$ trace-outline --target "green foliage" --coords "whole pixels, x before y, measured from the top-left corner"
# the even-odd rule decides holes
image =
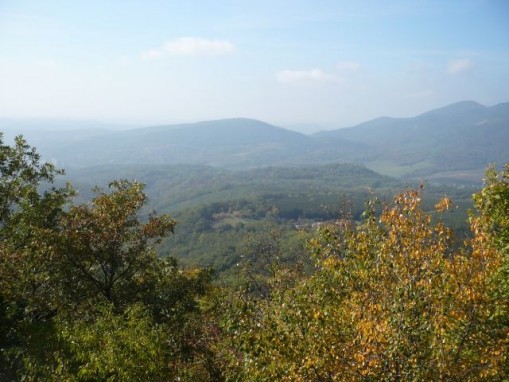
[[[494,245],[503,255],[503,262],[501,268],[494,277],[494,282],[499,286],[494,293],[496,297],[501,299],[506,302],[492,319],[496,320],[500,320],[509,332],[509,164],[506,164],[501,172],[497,172],[494,166],[490,166],[486,172],[485,187],[479,192],[474,195],[475,204],[480,213],[477,220],[481,229],[486,232],[490,240]],[[505,369],[508,376],[509,374],[509,358],[507,356]]]
[[[50,376],[54,380],[99,381],[139,381],[143,380],[158,381],[166,381],[171,378],[167,360],[169,355],[165,345],[165,337],[161,327],[155,324],[149,313],[140,305],[131,305],[123,315],[115,314],[111,306],[106,305],[98,309],[100,314],[88,320],[76,320],[70,323],[62,322],[56,326],[62,341],[68,345],[70,355],[61,361],[56,370],[59,374]]]
[[[50,164],[40,162],[40,156],[21,136],[16,138],[13,146],[4,145],[0,135],[0,326],[2,330],[0,337],[0,378],[12,378],[13,372],[18,366],[18,359],[13,349],[19,344],[30,340],[30,335],[37,332],[33,326],[27,333],[30,323],[37,322],[39,326],[44,326],[44,321],[55,314],[53,268],[48,260],[54,255],[55,244],[57,240],[56,229],[60,215],[73,192],[70,186],[59,188],[49,187],[56,176],[63,173]]]
[[[145,380],[156,381],[179,380],[183,381],[208,380],[214,371],[202,315],[196,298],[207,292],[210,274],[200,271],[181,272],[174,261],[161,261],[156,289],[142,301],[134,301],[120,312],[112,303],[100,302],[89,306],[87,310],[81,309],[79,315],[59,314],[52,320],[52,327],[44,329],[23,354],[23,368],[21,372],[26,380],[70,381],[136,381]]]
[[[75,185],[81,185],[80,192],[86,194],[90,187],[97,184],[105,186],[113,178],[137,179],[147,185],[146,192],[150,196],[152,208],[170,213],[187,208],[193,208],[218,202],[225,203],[238,200],[250,200],[272,194],[282,196],[290,194],[319,198],[319,195],[337,195],[333,203],[337,203],[337,196],[346,191],[365,192],[370,189],[384,189],[402,186],[401,182],[388,177],[382,176],[359,165],[338,163],[325,165],[311,165],[296,167],[273,167],[233,172],[213,167],[185,165],[131,165],[105,166],[80,169],[70,169],[68,179]]]
[[[80,194],[92,198],[83,188],[83,181],[106,185],[112,176],[137,179],[146,184],[145,191],[150,198],[142,213],[155,209],[162,213],[170,213],[179,223],[175,234],[164,240],[158,249],[159,253],[176,257],[183,264],[189,266],[211,266],[219,272],[228,272],[237,264],[242,253],[245,235],[262,230],[276,221],[283,233],[282,243],[287,258],[295,257],[290,244],[298,235],[295,228],[310,229],[313,223],[332,221],[346,211],[352,214],[355,220],[359,220],[363,211],[365,200],[376,195],[382,201],[391,199],[393,194],[405,186],[394,179],[381,176],[359,165],[345,164],[327,164],[329,165],[256,169],[234,172],[203,166],[179,165],[156,165],[106,166],[71,171],[70,180],[75,184],[80,184]],[[444,217],[461,239],[468,231],[466,210],[471,206],[471,194],[479,188],[426,185],[423,195],[423,205],[426,210],[431,210],[438,199],[445,194],[453,198],[459,207]]]
[[[142,221],[140,213],[147,200],[142,185],[136,182],[118,181],[111,183],[110,193],[96,188],[96,195],[90,203],[66,207],[73,191],[70,187],[54,188],[49,185],[60,172],[49,164],[41,164],[39,155],[21,138],[17,138],[14,147],[0,145],[0,201],[2,206],[0,220],[0,380],[127,381],[132,380],[207,380],[212,375],[218,375],[208,343],[199,298],[207,293],[211,277],[210,270],[181,270],[174,259],[158,257],[153,247],[165,236],[172,232],[176,223],[169,216],[152,213]]]
[[[318,175],[311,169],[264,169],[239,175],[205,203],[179,214],[183,237],[175,237],[174,243],[161,241],[173,231],[177,222],[167,215],[146,214],[147,198],[142,183],[124,180],[112,182],[107,190],[97,188],[90,202],[68,206],[74,192],[70,186],[55,188],[50,184],[60,172],[49,164],[41,164],[39,155],[19,137],[13,147],[0,145],[0,380],[51,381],[407,381],[500,381],[509,374],[509,255],[509,164],[501,173],[488,169],[485,188],[474,196],[477,213],[470,214],[471,235],[460,247],[445,222],[452,201],[444,197],[430,213],[430,197],[423,201],[423,191],[406,191],[384,206],[370,201],[362,217],[358,210],[359,200],[368,194],[367,189],[357,193],[352,176],[359,171],[367,185],[373,178],[372,174],[355,166],[322,166]],[[173,257],[158,257],[155,246],[164,244],[171,254],[211,263],[226,273],[213,286],[211,269],[181,269]],[[302,244],[307,237],[313,263],[311,269],[302,254]],[[242,281],[239,290],[220,284],[227,276],[229,283],[236,277]],[[338,200],[343,194],[343,205],[333,210],[323,206]],[[340,171],[344,186],[333,192]],[[254,183],[257,189],[254,194],[243,194]],[[383,202],[387,190],[379,188],[379,196]],[[313,226],[317,219],[323,224],[317,232]],[[323,178],[323,188],[313,185]],[[223,199],[234,194],[241,197]]]
[[[0,134],[0,172],[1,176],[0,181],[0,224],[4,227],[8,225],[13,215],[20,206],[35,202],[45,196],[48,197],[52,193],[57,191],[53,189],[43,195],[39,193],[37,188],[41,182],[52,182],[56,175],[63,174],[61,170],[56,170],[54,166],[48,163],[40,163],[40,156],[35,149],[29,146],[22,136],[15,137],[15,143],[13,147],[3,144],[2,136]]]
[[[51,320],[52,330],[46,332],[50,344],[41,352],[39,346],[27,346],[23,359],[28,379],[129,381],[134,380],[164,380],[176,378],[191,369],[202,352],[207,354],[206,345],[192,345],[192,336],[199,336],[201,325],[197,297],[206,293],[211,273],[205,270],[182,272],[172,258],[160,259],[150,245],[173,230],[176,222],[167,216],[150,215],[143,224],[137,216],[145,201],[142,184],[134,182],[121,181],[112,183],[110,194],[100,190],[90,204],[74,206],[61,214],[58,247],[52,263],[57,287],[54,291],[59,299],[55,317]],[[207,375],[207,369],[196,365],[197,372]]]
[[[474,195],[474,200],[477,208],[481,213],[485,223],[489,226],[487,227],[496,245],[505,253],[509,253],[509,164],[506,164],[504,170],[498,173],[494,166],[490,166],[486,172],[485,187],[479,192]]]
[[[158,216],[152,213],[145,224],[138,219],[138,214],[145,202],[146,197],[143,191],[143,186],[137,182],[117,181],[110,184],[112,191],[108,193],[98,189],[98,194],[92,201],[91,205],[86,204],[72,207],[61,218],[61,248],[60,259],[64,291],[69,294],[71,306],[90,299],[92,304],[99,302],[100,298],[120,308],[140,298],[140,294],[151,282],[150,278],[155,271],[157,264],[156,253],[149,247],[174,230],[175,222],[166,215]]]

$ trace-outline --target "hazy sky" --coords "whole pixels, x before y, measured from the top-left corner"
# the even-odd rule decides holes
[[[509,1],[453,0],[424,1],[254,0],[223,1],[161,0],[0,0],[0,117],[34,117],[100,120],[139,124],[173,123],[232,117],[251,117],[282,125],[301,123],[318,124],[328,127],[343,127],[383,115],[410,116],[457,101],[470,99],[488,105],[509,101]]]

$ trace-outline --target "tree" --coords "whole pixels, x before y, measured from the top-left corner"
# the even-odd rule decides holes
[[[273,288],[270,298],[256,299],[251,296],[240,295],[229,304],[232,313],[223,325],[232,337],[225,347],[232,350],[224,356],[231,372],[229,380],[284,381],[406,381],[425,380],[448,381],[497,381],[507,375],[504,366],[508,356],[508,332],[502,317],[507,318],[507,301],[498,291],[497,276],[503,260],[479,218],[471,218],[472,237],[461,250],[456,250],[452,244],[450,231],[442,222],[439,216],[452,204],[446,197],[436,205],[438,221],[422,210],[420,192],[408,191],[395,197],[393,204],[385,208],[380,217],[376,216],[373,204],[368,208],[362,223],[340,221],[335,225],[323,228],[310,245],[316,264],[316,273],[297,281],[294,287]]]
[[[198,301],[209,289],[211,270],[181,270],[174,259],[158,257],[153,245],[174,230],[176,222],[168,216],[151,213],[145,219],[140,216],[146,200],[142,184],[124,180],[111,182],[109,193],[96,188],[97,196],[89,203],[71,206],[67,204],[74,193],[70,185],[58,189],[51,185],[56,176],[63,173],[50,164],[41,162],[39,154],[20,137],[16,138],[14,146],[4,145],[0,139],[0,379],[33,381],[42,380],[94,381],[107,380],[220,380],[220,371],[215,367],[204,317]]]
[[[50,260],[54,253],[57,227],[60,214],[74,192],[69,185],[59,188],[51,186],[55,177],[64,173],[50,164],[41,162],[41,156],[20,136],[16,137],[13,146],[5,145],[0,133],[0,329],[0,377],[10,378],[16,366],[16,351],[12,350],[30,335],[28,328],[34,329],[38,325],[42,325],[55,314],[53,281],[50,276],[53,271]]]
[[[497,172],[494,166],[490,166],[486,172],[485,185],[483,189],[474,195],[475,204],[483,224],[485,225],[484,229],[489,233],[496,246],[506,254],[509,253],[509,164],[506,164],[503,171]]]
[[[501,252],[503,257],[501,266],[498,272],[494,277],[495,283],[498,287],[494,293],[497,298],[505,302],[497,313],[493,318],[494,321],[499,321],[501,326],[507,333],[509,330],[509,164],[506,164],[501,172],[497,172],[494,166],[490,166],[486,172],[485,187],[479,192],[474,195],[475,204],[478,211],[478,215],[472,214],[471,219],[477,222],[478,228],[485,233],[489,241]],[[509,375],[509,357],[506,357],[505,375]]]
[[[29,146],[21,135],[15,138],[13,147],[4,144],[1,132],[0,134],[0,226],[5,229],[12,219],[13,215],[16,216],[21,206],[26,207],[30,202],[33,203],[58,191],[53,188],[42,194],[39,192],[38,188],[41,183],[49,184],[53,182],[56,175],[64,174],[62,170],[57,170],[51,163],[41,163],[41,158],[35,149]],[[5,232],[2,232],[2,239],[6,239]],[[62,192],[65,190],[57,190]]]
[[[146,200],[142,184],[123,180],[110,183],[111,192],[107,193],[100,189],[96,189],[97,195],[91,203],[71,207],[69,211],[63,214],[61,220],[61,248],[59,258],[62,274],[63,289],[67,294],[72,306],[89,300],[93,304],[103,300],[112,304],[118,309],[140,299],[145,290],[151,287],[158,263],[156,254],[151,245],[158,242],[169,233],[173,232],[176,222],[167,215],[158,216],[154,213],[149,215],[148,220],[144,223],[139,219],[138,215]]]
[[[153,245],[174,230],[176,222],[167,215],[150,214],[143,222],[139,216],[146,200],[142,183],[123,180],[110,183],[111,192],[96,188],[97,195],[90,203],[74,206],[61,213],[58,236],[59,240],[54,260],[55,272],[53,276],[59,286],[60,304],[58,314],[53,321],[54,331],[50,337],[54,347],[48,346],[42,354],[32,351],[25,355],[24,362],[28,379],[92,381],[111,380],[133,381],[140,380],[205,380],[213,366],[205,335],[203,318],[197,299],[207,292],[211,274],[209,270],[181,270],[173,258],[158,258]]]

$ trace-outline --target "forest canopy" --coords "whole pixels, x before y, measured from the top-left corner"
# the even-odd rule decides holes
[[[484,188],[474,195],[469,219],[470,235],[459,244],[443,220],[454,202],[444,196],[431,212],[423,210],[421,190],[406,190],[386,204],[368,200],[364,214],[358,219],[346,214],[312,232],[307,244],[307,264],[281,262],[284,250],[275,234],[258,235],[239,265],[239,282],[233,285],[214,278],[212,269],[180,267],[175,259],[157,254],[156,244],[179,228],[177,222],[168,215],[141,214],[147,200],[143,184],[129,180],[113,180],[108,188],[96,188],[92,200],[78,204],[73,201],[75,193],[71,185],[55,186],[54,179],[63,172],[42,161],[39,154],[20,136],[11,147],[0,140],[0,380],[109,381],[395,381],[503,381],[509,376],[509,164],[500,171],[491,166],[487,171]]]

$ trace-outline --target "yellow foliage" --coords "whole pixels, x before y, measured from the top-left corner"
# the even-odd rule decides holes
[[[452,247],[451,232],[441,221],[433,224],[431,216],[422,210],[420,192],[408,191],[395,197],[394,203],[383,210],[379,220],[373,218],[373,211],[368,211],[366,221],[356,227],[352,224],[322,228],[320,235],[310,242],[318,271],[310,277],[303,279],[293,288],[282,291],[274,290],[270,299],[251,305],[253,317],[262,322],[260,331],[249,326],[252,343],[256,349],[246,345],[243,355],[251,361],[242,368],[247,381],[289,380],[294,381],[324,380],[337,381],[493,381],[502,379],[508,355],[508,333],[502,319],[492,319],[503,312],[507,303],[495,293],[497,288],[493,278],[502,263],[502,255],[493,245],[479,219],[471,219],[473,236],[462,249],[456,250]],[[435,207],[440,214],[452,206],[449,198],[443,198]],[[268,358],[268,354],[277,354],[277,363]]]

